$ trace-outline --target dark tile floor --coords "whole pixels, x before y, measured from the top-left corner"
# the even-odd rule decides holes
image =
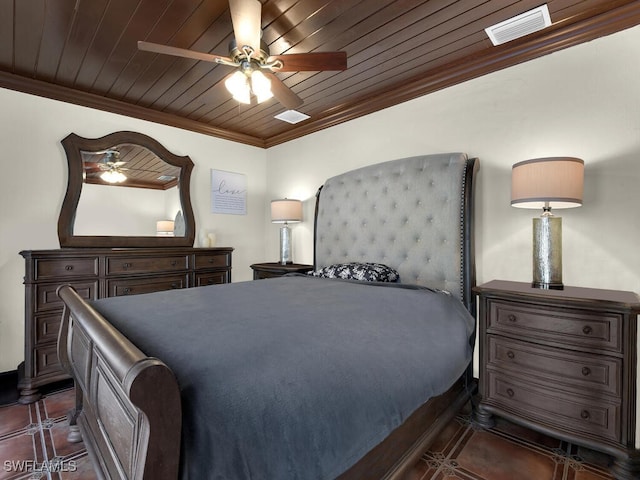
[[[74,395],[72,388],[47,395],[34,404],[28,405],[13,404],[0,407],[0,480],[16,479],[35,480],[43,479],[50,480],[95,480],[96,475],[82,443],[73,444],[66,441],[68,428],[66,414],[73,407]]]
[[[422,457],[409,476],[409,480],[614,480],[607,469],[611,461],[610,457],[577,446],[498,419],[494,428],[487,430],[480,429],[470,421],[470,415],[465,412],[452,421],[443,431],[428,451]]]
[[[492,430],[482,430],[474,427],[467,412],[463,412],[445,428],[430,450],[426,452],[410,473],[406,480],[612,480],[607,469],[609,458],[590,451],[582,450],[569,443],[554,439],[500,420]],[[44,396],[38,403],[30,405],[11,404],[0,408],[0,480],[16,479],[33,480],[94,480],[96,477],[82,443],[72,444],[66,441],[67,428],[66,413],[73,405],[74,396],[71,388]]]

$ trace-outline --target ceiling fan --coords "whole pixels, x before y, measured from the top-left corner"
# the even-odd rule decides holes
[[[108,150],[101,152],[92,152],[93,155],[104,155],[98,162],[86,161],[84,163],[84,170],[86,175],[97,175],[104,181],[108,183],[121,183],[127,179],[127,178],[123,171],[128,169],[122,166],[127,162],[119,161],[120,152],[116,150]]]
[[[128,168],[124,166],[128,163],[120,160],[120,151],[111,149],[107,150],[87,153],[83,164],[84,172],[87,177],[98,177],[103,181],[109,183],[121,183],[128,179],[125,171],[164,174],[161,171],[136,168]],[[169,176],[161,179],[164,181],[170,181],[175,179],[175,176]],[[93,161],[92,157],[103,155],[98,161]]]
[[[347,66],[346,52],[317,52],[294,54],[270,55],[269,49],[265,42],[261,41],[261,13],[262,5],[259,0],[229,0],[231,16],[235,40],[231,42],[228,57],[142,41],[138,41],[138,49],[146,51],[211,62],[237,68],[236,72],[226,76],[225,86],[237,101],[248,104],[251,100],[251,93],[255,94],[258,104],[274,96],[285,107],[290,110],[296,109],[303,104],[303,100],[285,85],[273,72],[314,71],[346,70]]]

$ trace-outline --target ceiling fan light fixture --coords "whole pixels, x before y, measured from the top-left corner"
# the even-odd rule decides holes
[[[229,45],[229,53],[228,57],[143,41],[138,41],[138,48],[144,51],[165,54],[237,68],[237,72],[227,77],[224,83],[234,99],[241,103],[250,104],[252,95],[256,96],[257,104],[274,97],[281,105],[288,109],[294,109],[304,104],[303,100],[277,77],[273,72],[341,71],[347,69],[347,55],[344,51],[328,52],[288,53],[271,56],[267,42],[262,39],[262,0],[228,0],[233,30],[233,37]]]
[[[121,171],[117,170],[108,170],[103,172],[100,176],[102,180],[108,183],[120,183],[124,182],[127,178]]]
[[[225,80],[225,86],[232,95],[234,99],[241,103],[248,104],[250,103],[250,88],[247,76],[242,71],[236,71]]]
[[[258,103],[261,103],[273,97],[273,94],[271,90],[271,82],[261,71],[257,70],[252,72],[251,77],[251,88],[254,94],[256,95]]]

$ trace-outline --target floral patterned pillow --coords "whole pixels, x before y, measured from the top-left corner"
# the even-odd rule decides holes
[[[397,271],[383,264],[375,263],[349,262],[351,263],[336,264],[325,267],[308,273],[313,276],[325,278],[334,278],[349,279],[365,281],[390,282],[395,282],[399,281],[399,275]]]

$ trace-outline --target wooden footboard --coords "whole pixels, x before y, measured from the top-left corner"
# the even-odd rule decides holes
[[[65,304],[58,344],[58,355],[64,368],[74,379],[79,401],[77,422],[87,449],[96,467],[104,478],[174,480],[178,477],[181,433],[181,406],[178,386],[172,371],[160,360],[146,356],[84,301],[70,286],[61,286],[57,293]]]

